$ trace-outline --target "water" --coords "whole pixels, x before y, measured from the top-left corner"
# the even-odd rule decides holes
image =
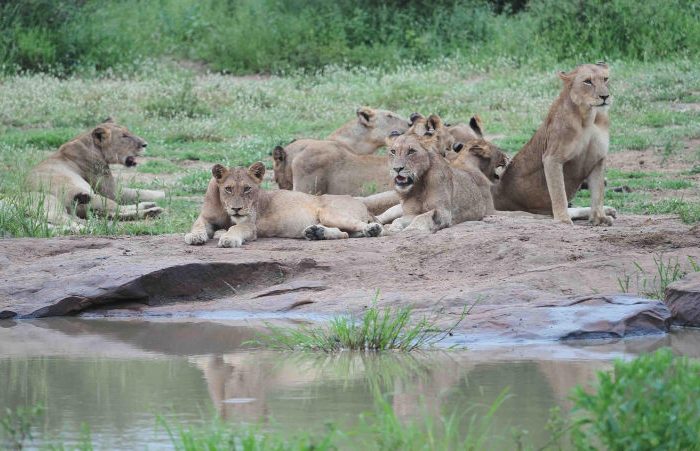
[[[217,415],[230,423],[261,423],[263,428],[293,434],[302,431],[322,431],[327,421],[350,428],[361,413],[373,410],[373,388],[385,393],[400,418],[415,418],[440,411],[482,412],[507,386],[511,396],[500,409],[494,423],[494,448],[512,448],[508,432],[512,427],[529,430],[529,439],[538,446],[548,439],[544,429],[551,406],[570,407],[566,398],[572,386],[591,383],[597,370],[610,368],[612,358],[626,358],[664,346],[671,346],[677,354],[700,356],[700,331],[680,331],[664,337],[648,337],[621,341],[472,348],[468,351],[426,352],[408,355],[393,353],[366,356],[351,353],[329,356],[251,350],[243,345],[259,330],[259,324],[236,321],[191,320],[162,321],[70,319],[0,322],[0,409],[43,403],[46,414],[37,426],[44,444],[59,441],[67,445],[79,442],[84,423],[89,425],[93,441],[101,449],[158,449],[170,447],[167,432],[156,420],[159,415],[171,424],[205,422]]]

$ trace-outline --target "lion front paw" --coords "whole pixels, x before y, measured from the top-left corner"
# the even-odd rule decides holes
[[[615,218],[617,217],[617,212],[615,208],[606,206],[605,208],[604,206],[604,211],[605,215]]]
[[[218,243],[218,247],[228,248],[241,247],[244,241],[241,237],[234,235],[223,234],[220,238]]]
[[[208,240],[208,235],[204,230],[199,232],[191,232],[186,234],[184,239],[186,244],[191,245],[201,245],[205,244]]]
[[[601,216],[593,216],[588,223],[594,226],[612,226],[613,224],[613,217],[605,215]]]
[[[381,235],[383,231],[383,227],[381,224],[377,223],[370,223],[366,225],[363,231],[365,237],[377,237]]]

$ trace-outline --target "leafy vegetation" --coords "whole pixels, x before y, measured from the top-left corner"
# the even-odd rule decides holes
[[[452,333],[470,311],[465,308],[457,321],[449,329],[439,328],[434,320],[423,318],[417,321],[412,321],[412,309],[408,307],[388,307],[381,309],[377,307],[376,300],[364,313],[360,319],[349,316],[340,316],[332,318],[325,326],[280,327],[267,323],[268,333],[259,335],[255,342],[261,346],[277,350],[302,350],[332,352],[344,350],[369,351],[398,350],[407,352],[436,344]]]
[[[573,394],[575,420],[572,430],[572,442],[578,450],[608,449],[613,450],[696,450],[700,448],[700,404],[693,394],[700,390],[700,364],[683,357],[674,357],[669,349],[642,356],[629,362],[617,361],[612,372],[598,372],[596,385],[593,392],[578,387]]]
[[[53,71],[57,73],[107,71],[129,72],[151,63],[149,59],[183,59],[202,62],[215,70],[234,73],[286,72],[301,69],[315,70],[330,65],[394,66],[408,61],[422,63],[438,60],[446,56],[464,58],[472,62],[485,63],[501,58],[521,63],[615,59],[648,61],[680,57],[697,57],[700,47],[700,8],[692,0],[648,1],[641,5],[633,0],[596,0],[584,2],[562,2],[555,0],[497,0],[381,1],[265,0],[228,1],[162,0],[157,2],[86,0],[11,0],[0,5],[0,67],[10,74],[17,71]]]

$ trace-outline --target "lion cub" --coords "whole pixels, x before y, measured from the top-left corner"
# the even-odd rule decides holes
[[[579,215],[588,209],[567,209],[568,204],[583,181],[587,178],[591,196],[590,221],[593,225],[612,225],[613,218],[605,213],[614,214],[614,210],[603,206],[605,161],[609,143],[609,126],[608,109],[611,103],[611,97],[608,85],[609,75],[608,66],[602,63],[582,65],[567,73],[562,72],[559,76],[563,81],[563,88],[559,96],[550,108],[546,119],[529,142],[514,157],[502,175],[500,182],[493,187],[493,198],[497,210],[522,211],[553,215],[554,219],[572,225],[572,210]]]
[[[37,193],[34,197],[41,199],[50,224],[67,226],[73,229],[79,229],[81,225],[71,214],[74,210],[79,218],[86,218],[88,208],[115,219],[131,220],[158,215],[163,210],[151,201],[165,198],[165,192],[157,191],[123,188],[119,191],[109,165],[118,163],[131,168],[137,164],[136,159],[143,151],[147,145],[146,141],[130,132],[127,128],[118,125],[109,118],[92,130],[64,144],[54,153],[38,164],[30,173],[27,183],[30,190]],[[137,204],[119,205],[116,200],[129,201],[144,201]],[[37,194],[46,191],[45,195]]]
[[[245,242],[255,240],[259,237],[304,238],[312,240],[341,239],[352,237],[372,237],[381,235],[382,226],[375,222],[362,202],[349,196],[335,195],[316,196],[304,193],[284,190],[266,191],[260,187],[266,169],[262,162],[257,162],[246,169],[241,167],[227,169],[219,164],[212,166],[212,174],[201,211],[190,232],[185,235],[185,243],[192,245],[201,245],[213,237],[216,230],[227,229],[218,242],[219,247],[239,247]]]
[[[416,229],[434,232],[451,225],[471,220],[478,220],[493,212],[493,204],[490,191],[491,182],[480,170],[466,165],[461,168],[454,167],[439,153],[444,143],[439,139],[444,127],[438,116],[434,116],[431,128],[424,134],[408,133],[389,140],[389,166],[395,189],[400,198],[403,216],[393,221],[389,231],[394,232],[404,229]]]

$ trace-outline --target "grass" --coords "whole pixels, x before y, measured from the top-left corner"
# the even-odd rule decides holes
[[[477,112],[483,118],[486,134],[498,136],[494,141],[512,154],[531,137],[561,87],[555,71],[570,68],[569,63],[551,64],[543,69],[535,65],[514,65],[508,60],[495,60],[486,65],[471,63],[461,57],[433,63],[400,65],[390,69],[329,67],[314,73],[292,73],[282,77],[241,78],[204,72],[186,66],[154,64],[129,75],[57,77],[45,74],[0,76],[0,95],[4,100],[0,122],[0,200],[12,204],[22,197],[22,179],[30,174],[30,168],[67,140],[110,115],[150,142],[144,160],[137,168],[124,171],[124,183],[143,188],[167,190],[169,199],[159,204],[168,211],[160,218],[146,222],[120,223],[108,228],[92,227],[90,234],[184,233],[195,219],[213,164],[248,165],[261,159],[271,168],[270,150],[299,137],[323,137],[354,116],[355,109],[362,104],[394,110],[406,117],[413,111],[437,112],[450,122],[464,121]],[[689,223],[700,221],[700,197],[693,168],[696,149],[685,149],[680,143],[700,135],[700,113],[692,110],[671,113],[669,102],[655,100],[659,93],[672,97],[677,93],[700,92],[700,77],[695,60],[677,60],[662,62],[612,62],[612,87],[615,99],[612,110],[611,153],[646,149],[670,152],[669,158],[686,159],[688,165],[671,170],[663,167],[648,167],[649,177],[636,177],[633,171],[608,171],[609,186],[630,185],[632,193],[608,193],[605,200],[624,214],[676,214]],[[5,223],[1,233],[14,236],[45,236],[40,229]],[[665,125],[661,127],[650,127],[649,116],[655,114]],[[574,203],[588,205],[588,192],[581,192]],[[187,110],[194,104],[201,112]],[[41,219],[30,213],[33,223]]]
[[[700,272],[700,265],[690,256],[687,257],[687,265],[682,265],[679,261],[678,257],[669,257],[665,260],[662,254],[653,256],[654,266],[654,270],[651,272],[646,271],[639,263],[634,262],[634,270],[630,275],[626,270],[623,276],[617,278],[618,284],[622,292],[629,293],[634,288],[638,294],[646,296],[655,299],[663,300],[665,296],[665,291],[668,285],[682,278],[690,272]]]
[[[293,350],[335,352],[344,350],[361,351],[375,351],[396,350],[406,352],[435,345],[451,334],[470,311],[465,307],[459,319],[449,328],[439,328],[434,320],[423,318],[413,322],[411,307],[388,307],[381,309],[377,307],[376,300],[364,313],[360,319],[350,316],[333,317],[327,324],[322,326],[280,327],[267,323],[268,332],[257,337],[255,344],[275,350]]]

